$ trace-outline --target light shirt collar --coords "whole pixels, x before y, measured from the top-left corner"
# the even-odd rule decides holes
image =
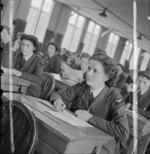
[[[92,90],[91,88],[90,93],[93,93],[94,98],[101,92],[105,85],[99,88],[100,89]]]
[[[26,62],[33,54],[33,51],[32,53],[26,56],[23,56]]]

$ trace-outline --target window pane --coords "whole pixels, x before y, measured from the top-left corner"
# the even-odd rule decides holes
[[[121,56],[120,63],[120,64],[124,65],[124,64],[127,59],[128,61],[132,52],[133,46],[133,44],[128,42],[127,40],[123,51]]]
[[[94,32],[93,31],[94,26],[95,24],[94,23],[90,21],[88,27],[87,31],[90,33]]]
[[[49,20],[49,14],[47,14],[43,12],[42,13],[40,17],[36,31],[35,36],[37,36],[40,42],[44,42],[43,41],[45,34],[48,24]]]
[[[76,29],[74,33],[72,41],[71,40],[71,45],[69,49],[70,51],[75,52],[77,51],[77,47],[80,39],[81,33],[81,29],[77,28]]]
[[[45,0],[42,10],[45,12],[50,13],[50,9],[51,11],[53,6],[53,3],[54,5],[53,0]]]
[[[32,0],[31,6],[38,8],[41,8],[42,2],[44,0]]]
[[[78,17],[77,13],[75,13],[72,15],[71,16],[69,20],[69,23],[74,25],[76,23],[77,15]]]
[[[88,51],[90,44],[91,38],[91,34],[89,33],[87,33],[84,40],[84,45],[82,53],[83,52],[88,52]]]
[[[66,48],[68,51],[72,37],[74,28],[72,25],[68,25],[67,28],[67,29],[64,36],[62,44],[62,48]]]
[[[109,39],[108,42],[113,42],[114,40],[115,34],[114,33],[110,33]]]
[[[94,31],[94,35],[98,36],[100,32],[101,28],[99,25],[96,25]]]
[[[30,34],[34,34],[34,32],[36,25],[39,13],[37,9],[31,8],[30,9],[27,19],[27,23],[25,31],[25,33]]]
[[[77,27],[82,28],[84,24],[85,20],[85,18],[81,16],[79,16],[77,23]]]
[[[150,54],[149,53],[145,53],[143,58],[142,63],[140,69],[141,71],[145,71],[147,67],[148,63],[150,59]]]
[[[98,38],[95,36],[93,36],[91,42],[90,47],[88,51],[89,54],[92,55],[94,54],[92,53],[94,53],[97,41]]]
[[[128,51],[126,56],[126,60],[130,60],[129,59],[133,50],[133,44],[131,42],[128,46],[128,50],[127,48]]]
[[[130,67],[129,65],[129,70],[133,70],[134,68],[134,63],[135,57],[134,59],[134,55],[133,53],[129,63]],[[136,56],[139,57],[141,50],[142,49],[138,48],[137,47]]]
[[[119,38],[119,36],[114,34],[115,33],[111,33],[109,36],[109,39],[107,44],[106,51],[107,55],[111,57],[112,58],[113,58],[118,44]]]

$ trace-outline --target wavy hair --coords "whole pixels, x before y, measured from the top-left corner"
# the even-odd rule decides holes
[[[90,58],[90,60],[94,59],[92,60],[96,60],[100,62],[101,63],[102,63],[104,70],[104,71],[106,74],[108,78],[108,80],[104,83],[108,86],[111,87],[115,86],[116,81],[117,77],[117,69],[115,64],[113,60],[114,59],[112,59],[108,56],[106,54],[96,53]]]

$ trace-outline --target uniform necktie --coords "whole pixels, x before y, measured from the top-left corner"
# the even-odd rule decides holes
[[[94,96],[92,91],[90,94],[89,103],[89,107],[91,105],[94,100]]]

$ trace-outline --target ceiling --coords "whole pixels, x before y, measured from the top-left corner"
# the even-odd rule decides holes
[[[133,40],[133,0],[57,0],[68,5],[74,10],[99,24],[111,29],[117,34],[123,37],[128,39],[131,43]],[[143,49],[149,52],[150,54],[150,20],[148,20],[148,16],[150,16],[150,0],[136,0],[137,8],[137,36],[139,36],[139,34],[142,34],[142,40],[138,40],[138,46]],[[106,14],[107,14],[107,18],[102,17],[98,15],[103,11],[103,7],[107,9]]]

